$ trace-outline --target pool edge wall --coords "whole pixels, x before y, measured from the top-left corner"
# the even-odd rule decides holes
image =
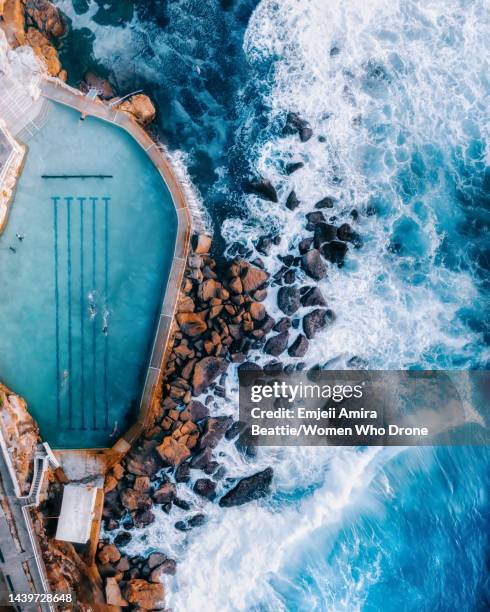
[[[170,194],[177,218],[177,226],[174,251],[167,281],[162,299],[143,388],[140,399],[138,413],[133,423],[110,448],[68,449],[56,449],[60,453],[78,452],[83,449],[93,453],[101,452],[108,456],[107,469],[129,451],[133,443],[143,432],[149,423],[155,407],[160,401],[162,394],[163,376],[170,349],[169,345],[175,312],[186,265],[190,242],[192,224],[191,217],[185,194],[175,173],[170,160],[141,126],[127,114],[99,101],[89,100],[80,92],[70,87],[53,77],[45,77],[41,84],[42,95],[50,100],[75,109],[86,116],[92,116],[117,126],[125,131],[139,144],[158,171]]]

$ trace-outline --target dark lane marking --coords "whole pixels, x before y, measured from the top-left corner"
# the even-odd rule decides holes
[[[43,179],[89,179],[93,178],[98,179],[105,179],[109,178],[109,179],[113,178],[113,175],[106,175],[102,174],[94,175],[86,174],[88,175],[41,175],[42,180]]]
[[[97,347],[96,332],[96,314],[94,318],[91,322],[92,326],[92,360],[93,364],[92,381],[92,429],[96,431],[97,427],[96,404],[97,404],[96,395],[96,351]],[[97,262],[96,255],[96,203],[98,198],[94,197],[89,197],[92,204],[92,282],[93,302],[95,306],[96,288],[96,266]]]
[[[85,350],[84,346],[85,332],[84,328],[85,318],[85,307],[84,303],[85,299],[84,278],[84,203],[86,199],[85,197],[80,197],[78,198],[80,205],[80,322],[81,344],[81,350],[80,357],[81,361],[80,365],[81,369],[80,378],[81,383],[80,392],[80,397],[81,429],[86,429],[85,424],[85,356],[84,354]]]
[[[58,207],[59,197],[52,197],[51,199],[53,203],[53,222],[54,244],[54,271],[55,293],[55,348],[56,370],[56,399],[57,421],[59,424],[61,415],[60,396],[60,344],[59,315],[59,278],[58,259],[59,255],[58,250]]]
[[[108,294],[109,290],[109,257],[108,253],[109,245],[109,205],[110,197],[103,197],[102,199],[104,203],[104,221],[105,225],[104,256],[104,281],[105,303],[105,314],[107,321],[103,324],[108,325],[109,309],[109,298]],[[108,328],[105,333],[104,342],[105,346],[104,359],[104,393],[105,415],[105,428],[109,428],[109,412],[108,389],[108,367],[109,355]]]
[[[71,294],[72,288],[72,264],[71,241],[71,204],[74,197],[65,197],[65,201],[67,206],[67,275],[68,323],[68,375],[67,379],[68,389],[68,429],[72,429],[73,390],[72,379],[73,374],[72,361],[72,298]]]

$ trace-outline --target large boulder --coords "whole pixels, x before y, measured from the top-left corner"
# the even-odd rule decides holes
[[[326,301],[321,291],[318,287],[310,287],[301,297],[300,301],[304,307],[321,306],[326,306]]]
[[[268,280],[269,276],[265,271],[255,266],[251,265],[247,265],[244,273],[241,279],[243,290],[244,292],[249,294],[252,293],[266,284]]]
[[[160,504],[164,504],[172,502],[176,496],[176,484],[168,482],[161,485],[159,489],[154,492],[152,496],[155,503]]]
[[[199,395],[204,392],[213,381],[226,370],[227,363],[224,359],[212,356],[208,356],[197,362],[194,369],[192,379],[192,386],[194,391],[194,395]]]
[[[25,42],[25,23],[24,8],[21,0],[4,0],[3,5],[3,12],[0,10],[0,15],[2,18],[0,21],[0,25],[5,32],[8,41],[11,46],[23,45]],[[2,5],[0,2],[0,9]]]
[[[319,248],[323,243],[331,241],[337,239],[337,230],[336,226],[325,222],[320,222],[315,225],[314,232],[314,242],[315,248]]]
[[[315,208],[318,209],[331,208],[334,206],[335,200],[334,198],[327,196],[320,200],[315,204]]]
[[[136,476],[147,476],[152,477],[163,466],[160,457],[153,452],[158,443],[152,440],[153,441],[145,441],[141,447],[133,448],[128,457],[126,465],[127,471]]]
[[[194,337],[199,336],[207,330],[207,325],[202,316],[197,313],[191,312],[185,312],[181,313],[178,313],[176,317],[179,326],[182,332],[186,335],[190,337]]]
[[[152,583],[140,578],[135,578],[125,583],[122,589],[122,593],[127,602],[135,606],[144,610],[152,610],[161,608],[162,607],[165,595],[164,585],[160,583]]]
[[[337,240],[332,241],[324,244],[322,247],[321,251],[324,257],[329,261],[338,265],[339,267],[343,265],[344,259],[348,249],[347,243]]]
[[[49,74],[56,77],[62,69],[61,63],[56,50],[48,40],[47,37],[38,30],[32,27],[27,30],[26,36],[26,40],[33,50],[35,54],[43,60]]]
[[[278,200],[278,198],[276,190],[270,181],[270,180],[260,177],[260,178],[248,180],[245,184],[245,189],[246,193],[252,193],[258,196],[259,198],[276,203]]]
[[[288,354],[292,357],[302,357],[306,354],[308,347],[309,343],[307,339],[303,334],[299,334],[293,343],[288,349]]]
[[[286,118],[286,122],[283,128],[283,135],[290,135],[298,133],[302,142],[306,142],[313,136],[313,132],[307,121],[301,118],[298,114],[293,112],[289,112]]]
[[[191,455],[191,452],[186,445],[167,435],[163,440],[161,444],[156,448],[158,454],[166,465],[169,465],[173,467],[177,467]]]
[[[305,273],[312,278],[316,280],[319,280],[323,278],[327,275],[327,269],[325,264],[322,259],[319,250],[314,249],[304,254],[301,259],[301,266]]]
[[[196,254],[207,254],[211,248],[212,240],[210,236],[204,234],[201,234],[193,236],[193,249]]]
[[[205,428],[200,440],[199,447],[202,449],[214,449],[217,445],[233,422],[233,418],[230,416],[220,416],[207,419]]]
[[[98,551],[97,556],[100,563],[104,565],[108,563],[112,563],[114,564],[118,562],[121,558],[121,554],[118,548],[113,544],[105,544],[102,549]]]
[[[303,328],[306,338],[310,339],[314,337],[317,332],[324,328],[333,321],[335,317],[333,311],[329,309],[316,309],[304,316],[303,321]]]
[[[201,478],[196,480],[193,489],[195,493],[209,500],[213,500],[216,496],[216,483],[209,479],[205,478]]]
[[[300,293],[299,289],[295,286],[284,286],[279,289],[277,298],[278,306],[286,315],[290,316],[296,312],[300,306]]]
[[[287,197],[285,205],[291,211],[296,209],[300,204],[300,202],[294,190],[292,190]]]
[[[286,349],[288,341],[289,335],[289,331],[284,331],[268,339],[264,347],[264,352],[271,355],[278,356]]]
[[[144,126],[148,125],[152,121],[153,121],[156,115],[156,110],[151,100],[147,95],[141,94],[136,94],[118,105],[119,110],[121,110],[129,114],[136,119],[137,122]]]
[[[270,493],[270,487],[273,476],[273,469],[270,467],[253,475],[242,479],[229,491],[219,500],[219,505],[223,507],[228,507],[242,505],[251,501],[264,497]]]
[[[131,511],[143,509],[144,510],[151,508],[152,501],[149,495],[145,493],[138,492],[131,488],[125,488],[120,493],[120,498],[122,503],[124,507]]]

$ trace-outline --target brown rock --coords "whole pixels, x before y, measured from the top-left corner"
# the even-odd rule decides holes
[[[269,277],[269,275],[263,270],[257,267],[249,265],[246,269],[241,279],[243,287],[243,291],[249,294],[255,291],[265,285]]]
[[[288,349],[288,354],[292,357],[302,357],[306,354],[308,347],[309,343],[307,339],[303,334],[299,334],[296,339],[293,343]]]
[[[148,125],[156,117],[156,110],[152,102],[148,96],[144,94],[136,94],[123,102],[117,107],[121,110],[133,116],[137,122],[144,126]]]
[[[219,416],[210,418],[206,422],[205,429],[200,441],[200,448],[203,449],[207,448],[214,449],[217,445],[233,422],[232,416]]]
[[[105,594],[106,596],[106,603],[110,606],[127,607],[128,603],[122,596],[120,588],[116,578],[114,577],[108,577],[106,580]]]
[[[153,441],[146,441],[142,447],[133,449],[130,454],[127,463],[127,471],[137,476],[144,476],[146,475],[152,477],[162,466],[159,456],[153,452],[158,443],[152,440]]]
[[[190,451],[185,444],[183,444],[169,436],[168,435],[156,449],[159,455],[166,464],[176,467],[186,460],[191,455]]]
[[[178,306],[178,312],[181,313],[188,312],[192,312],[195,310],[195,306],[194,302],[191,297],[187,295],[183,295],[180,299]]]
[[[155,503],[162,504],[170,503],[175,499],[176,495],[176,484],[168,482],[163,484],[158,490],[153,493],[153,498]]]
[[[150,478],[147,476],[138,476],[135,480],[133,487],[137,492],[147,493],[150,489],[151,488],[150,483]]]
[[[177,321],[179,326],[183,333],[191,337],[195,337],[200,335],[207,330],[207,326],[203,319],[201,315],[191,312],[186,313],[181,313],[177,314]]]
[[[288,342],[289,334],[287,330],[268,339],[264,347],[264,352],[271,355],[275,356],[279,356],[286,348]]]
[[[121,558],[121,554],[117,547],[113,544],[105,544],[101,550],[99,550],[97,555],[98,559],[101,564],[113,563],[114,564],[118,562]]]
[[[152,502],[150,496],[147,494],[138,492],[131,488],[126,488],[121,491],[120,495],[121,501],[124,507],[131,511],[141,509],[147,509],[151,508]]]
[[[136,578],[127,582],[124,586],[122,590],[123,595],[128,602],[145,610],[151,610],[160,608],[163,603],[165,592],[163,584],[159,583],[152,583],[140,578]]]
[[[228,284],[229,289],[232,293],[237,295],[242,293],[243,289],[242,283],[239,277],[237,276],[232,278]]]
[[[3,23],[0,22],[0,24],[5,32],[8,41],[11,46],[16,46],[25,44],[25,33],[24,29],[25,25],[24,8],[21,0],[5,0],[3,6]]]
[[[117,480],[119,480],[123,477],[124,473],[124,469],[120,463],[116,463],[112,468],[112,473]]]
[[[198,298],[202,301],[206,302],[214,298],[219,297],[221,292],[222,286],[219,282],[213,279],[208,279],[202,283],[199,287],[198,292]]]
[[[48,0],[25,0],[26,11],[38,29],[49,37],[59,38],[65,33],[65,26],[60,13],[56,7]]]
[[[192,378],[192,384],[194,391],[194,395],[199,395],[205,391],[208,388],[209,384],[225,371],[226,367],[226,362],[222,358],[210,356],[202,359],[196,363]]]
[[[108,100],[114,97],[114,92],[109,82],[105,79],[92,72],[87,72],[84,77],[84,82],[86,86],[87,91],[91,88],[96,89],[100,98],[104,100]]]
[[[153,582],[161,582],[164,575],[175,575],[176,571],[176,561],[172,559],[165,559],[165,561],[155,569],[151,572],[150,579]]]
[[[265,318],[267,313],[263,304],[258,302],[251,302],[249,305],[249,311],[252,318],[256,321],[261,321]]]
[[[302,256],[301,263],[302,268],[307,275],[316,280],[319,280],[323,278],[327,275],[327,269],[325,264],[322,259],[319,251],[315,249],[310,251],[309,251]]]
[[[200,234],[193,237],[193,249],[196,254],[204,254],[208,253],[211,247],[212,241],[211,237],[204,234]]]
[[[112,490],[117,486],[118,482],[118,481],[115,477],[110,474],[106,476],[106,478],[104,486],[104,493],[106,493]]]

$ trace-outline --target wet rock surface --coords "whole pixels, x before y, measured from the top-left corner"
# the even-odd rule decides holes
[[[251,476],[242,479],[219,500],[219,505],[223,507],[228,507],[241,505],[264,497],[270,493],[270,486],[272,482],[273,474],[273,469],[270,467]]]

